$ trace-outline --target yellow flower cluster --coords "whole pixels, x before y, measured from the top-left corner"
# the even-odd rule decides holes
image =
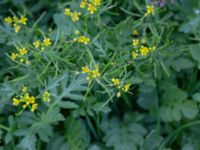
[[[44,48],[49,46],[53,43],[51,43],[51,39],[49,38],[44,38],[42,42],[39,40],[35,40],[33,43],[34,47],[36,48],[40,48],[41,46],[41,50],[42,50],[46,49]]]
[[[101,0],[82,0],[81,5],[80,3],[80,8],[84,8],[82,9],[87,8],[87,10],[91,13],[89,14],[94,14],[97,10],[101,4]]]
[[[67,8],[66,7],[64,14],[71,17],[72,21],[76,22],[77,21],[80,19],[81,13],[76,11],[72,12],[71,9]]]
[[[144,15],[144,16],[153,15],[155,14],[154,6],[153,5],[151,6],[152,5],[147,5],[146,7],[147,11]]]
[[[50,96],[51,96],[49,92],[47,91],[46,90],[43,94],[43,101],[50,102]]]
[[[132,44],[134,48],[134,50],[132,52],[132,57],[135,59],[137,59],[139,56],[140,55],[144,57],[145,57],[151,52],[155,51],[156,47],[155,46],[151,47],[143,46],[146,45],[146,40],[143,36],[143,38],[140,39],[142,40],[137,39],[133,39]]]
[[[22,108],[25,109],[28,107],[31,111],[32,112],[34,112],[38,107],[38,103],[37,105],[36,100],[34,96],[30,96],[30,95],[27,91],[27,87],[23,87],[22,90],[23,93],[21,94],[19,98],[15,97],[12,99],[12,103],[15,107],[16,106],[22,105]]]
[[[87,74],[87,75],[86,79],[91,82],[92,80],[97,78],[100,77],[99,67],[100,66],[96,65],[95,64],[94,69],[91,69],[87,66],[82,67],[82,72],[83,74]]]
[[[138,46],[139,44],[139,40],[137,39],[133,39],[132,44],[134,46]]]
[[[149,48],[145,46],[141,46],[140,49],[139,49],[142,56],[147,56],[149,54],[150,50]]]
[[[123,82],[119,82],[121,81],[117,78],[112,78],[113,87],[114,86],[116,86],[118,91],[117,93],[117,97],[120,97],[121,96],[121,92],[124,91],[124,92],[128,92],[128,91],[130,88],[130,84],[123,84]]]
[[[87,37],[83,35],[78,36],[80,37],[74,38],[75,43],[76,42],[81,43],[87,45],[90,41],[91,40]]]
[[[145,57],[151,52],[155,51],[156,47],[155,46],[151,47],[143,46],[143,45],[138,49],[140,50],[132,51],[132,57],[135,59],[137,59],[140,54],[142,56]]]
[[[18,61],[22,63],[24,63],[24,61],[27,65],[31,63],[28,61],[28,54],[27,56],[28,50],[26,48],[22,48],[18,49],[17,47],[17,51],[19,52],[15,53],[11,53],[11,56],[10,56],[13,61],[15,61],[18,57]]]
[[[27,23],[27,18],[24,16],[20,16],[20,18],[19,18],[15,16],[13,18],[9,16],[5,18],[4,19],[5,23],[7,23],[9,25],[13,25],[14,29],[14,30],[17,34],[21,28],[21,25],[26,25]]]

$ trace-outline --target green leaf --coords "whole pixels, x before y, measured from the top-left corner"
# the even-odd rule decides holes
[[[68,101],[66,102],[61,102],[57,104],[62,108],[69,109],[74,109],[79,107],[76,103]]]
[[[140,91],[138,103],[142,108],[146,109],[151,110],[156,108],[157,94],[155,90],[152,92],[145,93],[141,92]]]
[[[193,100],[194,100],[198,102],[200,102],[200,93],[196,93],[192,96]]]
[[[59,35],[65,34],[66,35],[72,34],[73,33],[77,30],[78,26],[76,26],[80,23],[74,23],[71,19],[71,18],[65,15],[64,16],[64,12],[60,13],[57,13],[53,15],[53,17],[54,21],[57,26],[57,30],[59,30]],[[57,31],[55,30],[53,34],[56,34]]]
[[[114,148],[114,150],[137,150],[139,146],[143,141],[144,140],[144,136],[146,133],[147,132],[145,128],[140,124],[132,120],[131,122],[125,120],[121,122],[117,118],[113,118],[111,121],[105,120],[102,124],[102,130],[104,131],[105,135],[103,139],[106,144],[107,147]],[[133,119],[133,116],[132,117]]]
[[[27,134],[22,140],[18,146],[21,148],[23,148],[29,150],[35,150],[36,148],[36,136],[34,134],[28,133]]]
[[[188,69],[194,67],[194,66],[193,62],[186,58],[179,58],[175,60],[174,60],[172,64],[172,67],[178,72],[179,72],[183,69]]]
[[[160,110],[160,114],[163,121],[170,122],[173,120],[171,112],[171,109],[167,107],[163,106],[161,106]]]
[[[93,145],[87,150],[101,150],[101,148],[97,145]]]
[[[64,121],[65,120],[64,116],[60,113],[60,109],[57,107],[50,109],[50,111],[49,111],[44,115],[42,116],[42,120],[50,123],[54,123],[58,121]]]
[[[180,121],[181,119],[181,106],[177,105],[179,106],[174,106],[176,107],[172,108],[171,112],[172,114],[172,118],[176,121]]]
[[[179,30],[180,31],[186,33],[190,33],[196,30],[198,27],[200,23],[200,17],[198,16],[194,18],[190,21],[188,22],[183,23],[180,27]]]
[[[196,45],[191,45],[190,48],[190,52],[193,58],[194,59],[199,62],[200,62],[200,45],[198,44],[194,44]]]
[[[88,144],[90,139],[89,140],[88,134],[85,127],[84,126],[83,122],[80,121],[82,120],[76,120],[75,118],[71,117],[69,118],[68,118],[66,122],[67,122],[66,127],[66,134],[67,144],[68,144],[70,149],[73,150],[81,150],[86,149],[86,148]]]
[[[198,107],[196,103],[190,100],[191,101],[188,100],[184,102],[182,106],[182,112],[185,117],[189,119],[191,119],[195,118],[198,113]]]
[[[69,98],[71,100],[83,100],[84,96],[83,97],[82,92],[86,91],[87,89],[87,85],[86,87],[87,82],[83,75],[75,76],[71,76],[67,73],[64,73],[63,75],[56,78],[53,78],[52,81],[50,77],[49,82],[50,83],[47,87],[47,90],[51,90],[49,91],[55,96],[56,102],[56,103],[60,103],[61,100],[62,102],[64,98]]]
[[[143,80],[141,78],[137,77],[132,77],[126,81],[131,84],[138,84],[143,82]]]
[[[12,140],[13,136],[10,132],[8,132],[5,137],[5,143],[7,144]]]
[[[142,145],[142,150],[153,150],[158,149],[159,146],[162,140],[162,137],[158,135],[156,131],[154,129],[150,134],[149,132],[149,136],[148,134]]]

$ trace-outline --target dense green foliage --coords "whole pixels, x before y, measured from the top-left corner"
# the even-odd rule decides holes
[[[129,150],[200,150],[200,135],[200,79],[200,0],[185,0],[167,1],[164,7],[158,7],[158,2],[147,0],[102,0],[100,4],[89,8],[89,0],[85,7],[80,9],[81,0],[0,0],[0,112],[0,149],[6,150]]]

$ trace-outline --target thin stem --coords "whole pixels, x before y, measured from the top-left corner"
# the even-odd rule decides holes
[[[0,124],[0,128],[4,130],[8,131],[12,130],[10,128]]]

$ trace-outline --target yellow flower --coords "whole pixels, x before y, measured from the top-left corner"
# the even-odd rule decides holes
[[[9,16],[5,18],[4,17],[4,21],[8,24],[12,24],[13,21],[11,17]]]
[[[40,41],[39,40],[35,40],[37,41],[33,42],[34,47],[37,48],[40,46]]]
[[[146,43],[146,38],[144,36],[141,40],[141,43],[144,44]]]
[[[31,112],[33,112],[38,108],[38,104],[37,103],[33,103],[31,107]]]
[[[132,57],[135,59],[139,58],[138,57],[138,53],[134,51],[132,53]]]
[[[47,91],[46,90],[43,94],[43,100],[49,102],[50,100],[50,93]]]
[[[90,72],[90,70],[88,66],[84,66],[86,67],[82,67],[82,73],[84,74]]]
[[[20,23],[24,25],[28,24],[27,23],[27,18],[23,16],[22,15],[18,21]]]
[[[22,58],[20,58],[20,62],[23,63],[24,61],[24,59]]]
[[[21,28],[20,25],[14,24],[14,29],[17,34]]]
[[[84,0],[82,0],[80,6],[80,8],[85,8],[86,6],[86,1]]]
[[[130,87],[130,84],[125,84],[123,89],[125,92],[129,92],[128,91]]]
[[[38,104],[37,105],[36,101],[34,96],[30,96],[30,94],[28,93],[24,93],[27,91],[27,87],[24,86],[22,89],[22,90],[24,94],[22,95],[20,95],[20,99],[14,98],[13,99],[13,105],[16,106],[17,106],[21,103],[23,104],[22,107],[24,109],[28,107],[28,105],[30,109],[33,113],[35,110],[36,108],[37,110]]]
[[[23,107],[24,110],[28,105],[27,104],[23,104],[22,108]]]
[[[75,22],[79,20],[80,18],[81,13],[79,12],[73,12],[72,14],[71,12],[71,16],[70,14],[72,21],[74,21]]]
[[[20,104],[20,100],[16,98],[13,98],[13,102],[11,103],[15,106],[18,106]]]
[[[16,59],[19,55],[16,53],[12,53],[11,56],[10,56],[13,61],[16,60]]]
[[[91,81],[91,79],[88,75],[86,78],[86,80]]]
[[[94,5],[90,4],[88,4],[88,8],[87,8],[90,13],[93,14],[94,14],[94,13],[97,9]]]
[[[139,44],[139,40],[137,39],[133,39],[132,44],[134,46],[138,46]]]
[[[82,0],[80,4],[80,8],[85,8],[87,5],[87,10],[91,13],[89,14],[94,14],[95,11],[97,11],[97,9],[101,4],[101,0],[87,0],[89,1],[85,0]]]
[[[79,35],[80,33],[79,29],[78,31],[77,29],[75,32],[76,35]]]
[[[30,61],[26,60],[25,64],[26,63],[28,65],[30,65]]]
[[[74,39],[74,41],[76,41],[80,43],[82,43],[86,45],[90,42],[90,39],[87,37],[82,35],[79,37]]]
[[[117,88],[120,89],[123,87],[120,85],[118,85]]]
[[[151,5],[147,5],[146,7],[147,11],[145,14],[145,16],[152,15],[156,14],[155,13],[153,4],[151,7]]]
[[[43,40],[43,44],[46,46],[50,46],[51,45],[51,41],[50,38],[46,38]]]
[[[141,46],[140,51],[141,55],[143,56],[147,56],[148,55],[150,51],[148,47],[144,46]]]
[[[156,46],[151,47],[150,49],[152,52],[156,50]]]
[[[14,15],[13,20],[14,23],[18,23],[19,21],[19,19],[15,16]]]
[[[133,35],[136,36],[140,33],[136,30],[133,30]]]
[[[91,71],[92,78],[96,78],[100,76],[99,70],[96,69]]]
[[[121,91],[117,92],[117,97],[121,97],[121,92],[119,92]]]
[[[73,12],[68,8],[66,8],[64,14],[71,17],[72,21],[76,22],[77,21],[81,18],[80,17],[81,13],[79,12],[75,12],[77,11]]]
[[[95,79],[101,76],[100,75],[100,74],[98,65],[95,65],[94,69],[89,69],[89,67],[88,66],[82,67],[82,73],[85,74],[87,73],[86,79],[89,81],[93,80],[91,79]]]
[[[19,50],[19,54],[22,56],[26,54],[27,54],[27,49],[26,48],[22,48]]]
[[[66,8],[64,14],[68,16],[72,15],[71,14],[71,10],[68,8]]]
[[[101,0],[94,0],[93,3],[95,6],[100,6],[101,2]]]
[[[112,78],[112,81],[114,85],[119,85],[120,83],[119,79],[115,78]]]
[[[25,86],[22,87],[22,92],[25,92],[23,93],[27,92],[27,87]]]
[[[79,40],[76,38],[74,38],[73,41],[76,42]]]

